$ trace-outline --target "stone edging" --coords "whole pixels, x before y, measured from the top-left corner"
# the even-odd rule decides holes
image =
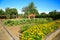
[[[58,29],[56,30],[50,34],[47,35],[44,40],[52,40],[60,31],[60,29]]]

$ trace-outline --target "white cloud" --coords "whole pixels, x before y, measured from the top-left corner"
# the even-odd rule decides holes
[[[24,14],[24,12],[20,11],[22,10],[16,9],[18,10],[18,14]]]
[[[1,9],[4,11],[5,11],[5,9]]]
[[[1,7],[0,9],[2,9]]]
[[[60,12],[60,10],[56,10],[59,12]]]

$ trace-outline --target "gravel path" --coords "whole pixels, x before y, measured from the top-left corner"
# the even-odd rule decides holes
[[[14,35],[8,30],[4,24],[0,21],[0,40],[19,40],[19,38]]]
[[[0,26],[0,40],[11,40],[8,36],[8,35],[5,31],[1,25]]]

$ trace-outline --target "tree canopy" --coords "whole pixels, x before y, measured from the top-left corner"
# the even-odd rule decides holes
[[[37,17],[39,15],[38,11],[34,5],[34,3],[32,1],[30,4],[22,9],[23,13],[24,11],[26,15],[31,14],[35,14]]]
[[[60,17],[60,12],[58,12],[55,10],[50,12],[49,13],[49,17],[53,18],[54,19],[59,19]]]
[[[0,9],[0,18],[6,18],[6,16],[4,15],[6,15],[4,11],[5,10]]]
[[[1,9],[0,10],[0,18],[14,18],[18,17],[18,12],[16,8],[6,8],[5,11]]]
[[[7,15],[7,18],[13,18],[18,16],[18,13],[16,8],[6,8],[5,11]]]
[[[0,11],[0,15],[4,15],[4,12],[1,8]]]

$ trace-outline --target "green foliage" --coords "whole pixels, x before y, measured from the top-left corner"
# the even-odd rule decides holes
[[[10,26],[22,24],[43,24],[53,21],[53,20],[41,18],[38,18],[34,19],[26,19],[14,20],[7,20],[3,21],[4,24]]]
[[[40,14],[40,17],[46,18],[47,14],[43,12],[43,13]]]
[[[0,15],[3,15],[4,13],[4,12],[1,8],[0,10]]]
[[[60,19],[60,12],[58,12],[56,10],[49,12],[48,16],[49,15],[48,17],[50,17],[54,19],[54,20],[59,19]]]
[[[8,20],[4,21],[4,24],[10,26],[11,26],[15,23],[13,22],[15,21]]]
[[[21,33],[25,31],[30,28],[31,25],[27,24],[23,26],[22,26],[20,30]]]
[[[22,11],[25,12],[25,15],[34,14],[37,16],[39,15],[38,11],[37,11],[36,7],[35,7],[33,2],[31,2],[28,6],[23,8]]]
[[[2,19],[7,17],[4,15],[6,15],[4,11],[1,9],[0,10],[0,18],[2,18]]]
[[[24,14],[19,14],[17,15],[21,18],[25,18]]]
[[[16,8],[6,8],[5,10],[7,15],[5,16],[8,18],[14,18],[18,17],[18,13]]]
[[[57,29],[58,29],[58,27],[55,22],[51,22],[51,23],[44,24],[40,24],[32,26],[25,31],[21,33],[23,34],[20,36],[20,40],[41,40],[48,34],[52,32]]]

